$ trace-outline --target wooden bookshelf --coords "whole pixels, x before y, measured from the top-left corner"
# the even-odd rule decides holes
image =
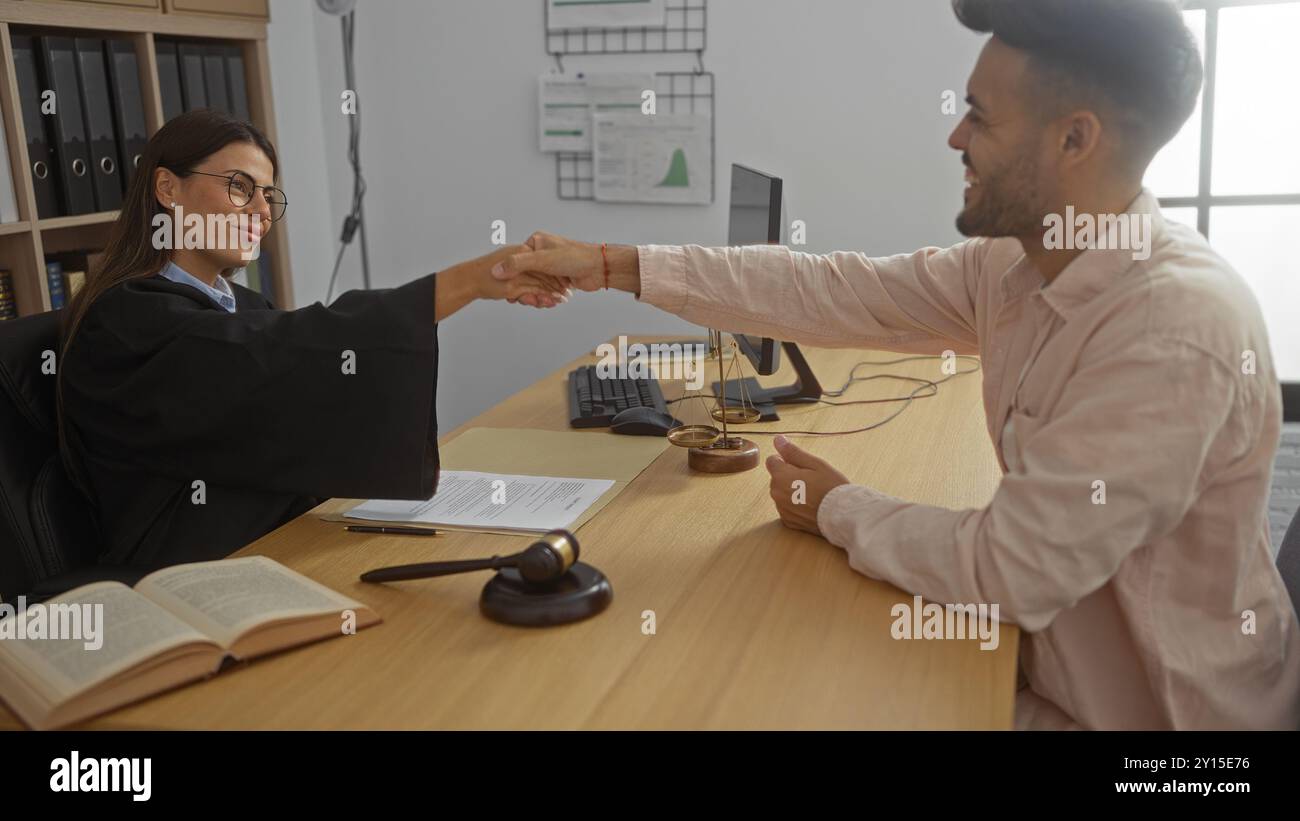
[[[0,223],[0,269],[10,270],[20,317],[51,309],[45,270],[45,255],[78,249],[97,250],[102,248],[117,212],[38,219],[24,128],[18,97],[11,40],[12,27],[65,30],[78,36],[128,37],[134,45],[140,68],[147,131],[151,136],[163,123],[154,36],[197,38],[240,46],[243,55],[251,120],[276,144],[266,31],[269,20],[268,0],[0,0],[0,105],[19,214],[18,222]],[[283,225],[277,224],[264,243],[272,258],[274,299],[278,307],[294,308],[287,236]]]

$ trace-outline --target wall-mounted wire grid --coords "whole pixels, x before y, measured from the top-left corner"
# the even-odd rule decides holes
[[[552,55],[695,52],[702,52],[706,47],[707,0],[665,0],[665,24],[662,28],[648,27],[584,28],[549,31],[549,17],[550,3],[543,0],[546,23],[544,27],[547,54]]]
[[[710,146],[711,158],[710,203],[716,199],[716,124],[714,115],[715,79],[711,72],[656,72],[656,103],[658,113],[708,113],[710,117]],[[594,175],[593,154],[589,152],[557,152],[556,160],[557,197],[562,200],[594,200]]]

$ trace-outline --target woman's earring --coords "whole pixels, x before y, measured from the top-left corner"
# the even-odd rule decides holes
[[[170,205],[171,205],[172,208],[176,208],[177,207],[177,203],[174,201],[172,201]]]

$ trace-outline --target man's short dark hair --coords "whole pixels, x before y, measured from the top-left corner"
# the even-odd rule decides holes
[[[1203,80],[1203,68],[1195,39],[1185,24],[1178,5],[1171,0],[951,0],[960,23],[977,32],[989,33],[1012,48],[1028,53],[1044,99],[1036,101],[1057,109],[1082,103],[1097,103],[1110,110],[1143,168],[1161,147],[1174,137],[1194,110]]]

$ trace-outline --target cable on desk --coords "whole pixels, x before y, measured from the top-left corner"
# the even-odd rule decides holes
[[[753,435],[789,435],[834,436],[850,435],[869,431],[881,427],[894,419],[906,410],[914,399],[931,397],[937,394],[939,385],[955,377],[978,372],[981,368],[978,357],[967,355],[958,355],[954,358],[973,361],[976,367],[966,370],[959,370],[938,380],[931,380],[894,374],[879,374],[861,377],[857,376],[858,369],[863,366],[874,366],[889,365],[912,361],[931,360],[944,360],[943,356],[917,355],[882,361],[861,361],[854,365],[845,384],[838,390],[825,392],[825,396],[842,397],[853,384],[885,378],[921,383],[907,396],[881,399],[834,402],[818,398],[817,404],[837,406],[899,402],[905,403],[893,413],[881,421],[865,427],[851,430],[823,432],[815,431],[789,431],[730,429],[729,433]],[[687,397],[670,400],[670,405]]]

